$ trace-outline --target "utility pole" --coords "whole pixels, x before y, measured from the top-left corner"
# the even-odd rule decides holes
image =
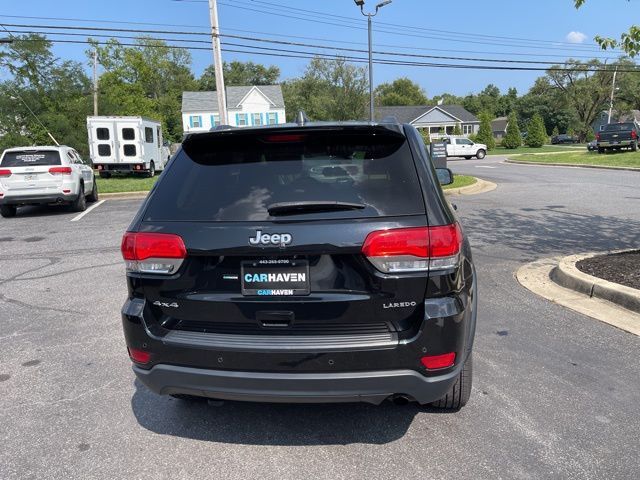
[[[97,48],[94,48],[93,57],[93,112],[94,116],[98,116],[98,86],[97,65],[97,58],[98,60]]]
[[[224,81],[222,58],[220,40],[220,35],[218,19],[217,4],[217,0],[209,0],[209,4],[211,27],[215,74],[218,105],[219,120],[221,125],[228,125],[226,98],[226,93]]]
[[[615,89],[617,71],[618,67],[616,66],[613,76],[612,89],[610,99],[610,106],[608,114],[608,124],[612,123],[611,122],[612,112],[613,108],[613,104]]]

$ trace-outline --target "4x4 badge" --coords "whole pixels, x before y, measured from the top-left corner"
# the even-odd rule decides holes
[[[292,235],[288,233],[263,234],[261,230],[257,230],[255,237],[250,237],[248,242],[252,245],[275,245],[286,246],[292,242]]]
[[[176,302],[168,303],[157,301],[155,301],[154,303],[153,301],[153,305],[168,308],[179,308],[179,306]]]

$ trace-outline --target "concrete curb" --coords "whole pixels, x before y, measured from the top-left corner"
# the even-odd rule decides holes
[[[640,337],[640,314],[626,309],[618,305],[596,297],[590,297],[577,291],[560,286],[551,279],[552,273],[563,257],[554,257],[538,260],[521,266],[515,274],[517,281],[524,287],[536,294],[552,302]]]
[[[444,190],[445,195],[472,195],[489,192],[497,188],[496,184],[476,177],[476,181],[474,184],[463,187]]]
[[[562,286],[587,295],[609,301],[629,310],[640,313],[640,290],[632,288],[589,275],[577,269],[576,264],[581,260],[611,253],[620,253],[621,251],[609,252],[593,253],[569,256],[561,259],[557,267],[551,272],[551,278],[557,283]]]
[[[518,156],[527,155],[540,155],[559,154],[576,153],[580,153],[584,152],[584,149],[571,149],[573,150],[568,149],[565,151],[561,151],[543,152],[535,153],[537,152],[529,153],[531,152],[523,153],[515,153],[509,155],[514,157]]]
[[[503,163],[507,163],[523,165],[542,166],[563,167],[586,168],[597,169],[614,170],[618,170],[633,171],[640,172],[640,168],[630,167],[600,166],[602,165],[584,165],[565,163],[540,163],[523,161],[513,160],[506,158]]]
[[[128,192],[106,193],[100,193],[100,198],[109,199],[138,199],[142,199],[146,198],[149,192],[147,191],[137,191],[135,192]]]

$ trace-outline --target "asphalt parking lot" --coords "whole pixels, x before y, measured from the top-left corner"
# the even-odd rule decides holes
[[[519,285],[512,274],[521,264],[538,258],[596,250],[637,247],[640,240],[640,173],[511,165],[494,156],[481,161],[451,162],[453,171],[483,177],[498,184],[497,191],[452,199],[472,241],[479,278],[479,316],[475,352],[474,388],[469,405],[457,414],[438,413],[412,405],[271,405],[228,402],[221,406],[190,404],[153,394],[134,381],[123,340],[119,311],[127,293],[119,247],[121,237],[141,200],[108,200],[80,218],[62,209],[28,208],[13,219],[0,220],[0,479],[97,478],[418,478],[637,478],[640,474],[640,385],[640,338],[543,300]]]

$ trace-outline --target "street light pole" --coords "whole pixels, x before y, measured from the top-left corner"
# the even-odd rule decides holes
[[[376,16],[380,8],[393,2],[390,0],[386,0],[376,5],[375,11],[371,13],[364,13],[364,0],[354,0],[357,6],[359,6],[363,15],[367,17],[368,21],[368,57],[369,79],[370,107],[369,105],[369,118],[372,123],[374,120],[374,102],[373,79],[372,40],[372,17]]]

